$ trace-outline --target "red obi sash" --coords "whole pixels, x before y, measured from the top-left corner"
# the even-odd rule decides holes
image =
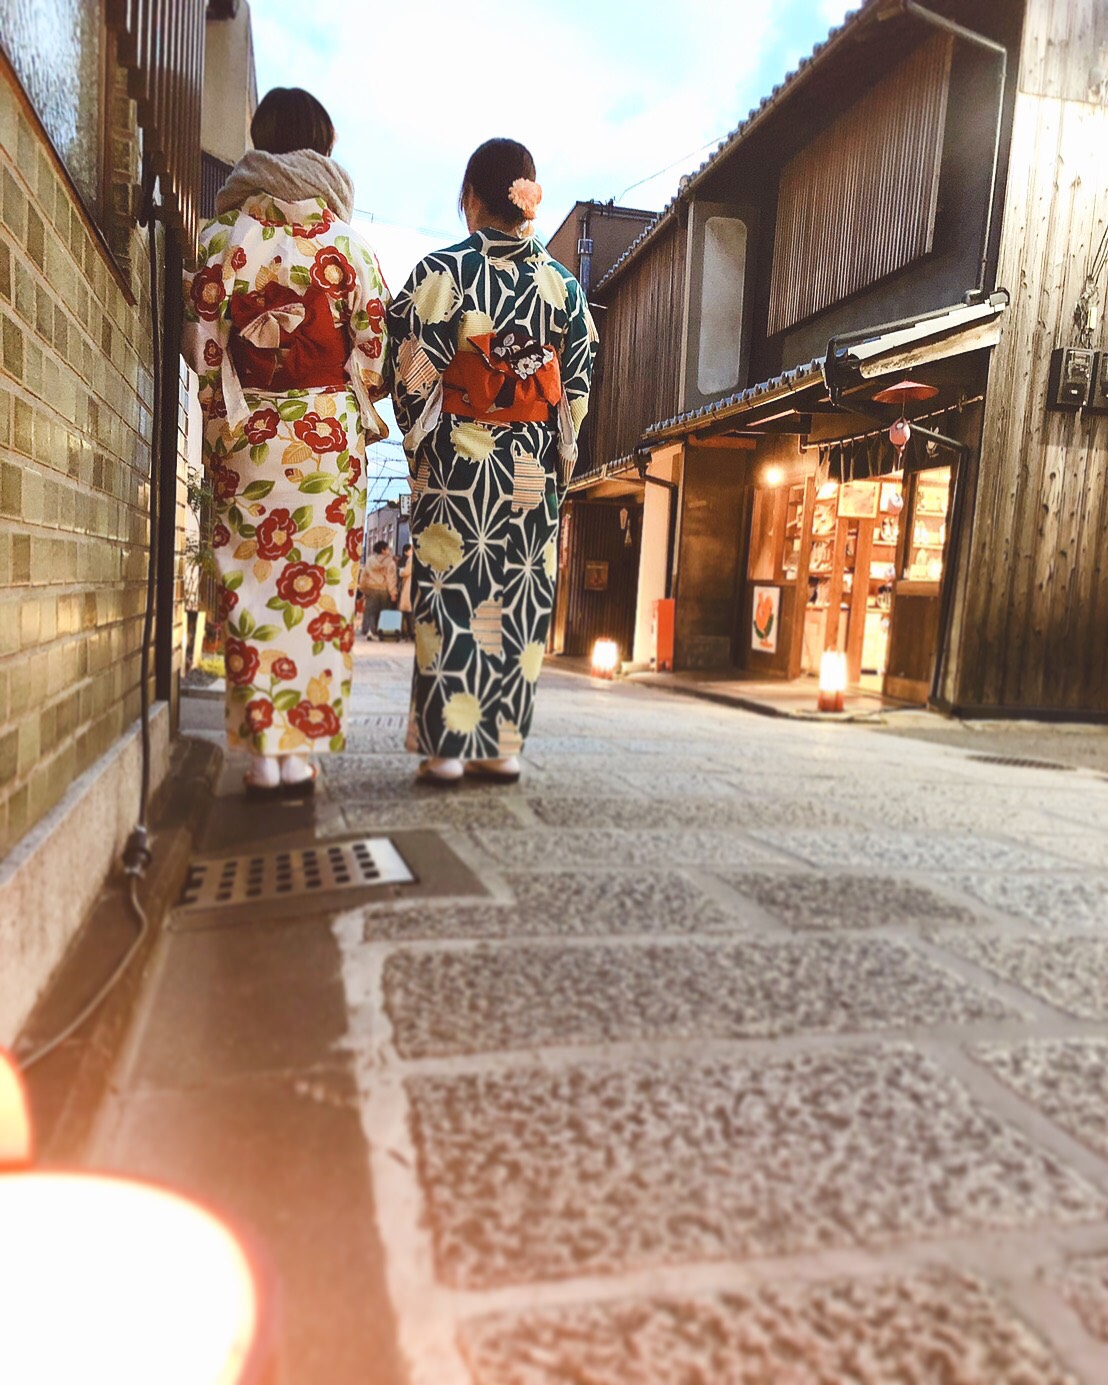
[[[229,349],[243,388],[274,390],[340,387],[347,385],[345,363],[350,353],[345,331],[335,322],[327,292],[312,286],[301,295],[291,288],[272,281],[259,291],[233,293],[230,298],[231,331]]]
[[[492,423],[549,422],[552,407],[559,402],[562,393],[559,362],[553,347],[539,344],[516,328],[496,334],[485,334],[468,338],[473,350],[459,352],[447,367],[443,377],[443,413]]]

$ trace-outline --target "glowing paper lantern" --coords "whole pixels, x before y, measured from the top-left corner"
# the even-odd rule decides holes
[[[618,671],[620,664],[619,646],[614,640],[600,639],[594,643],[591,659],[591,672],[593,676],[609,679],[613,679]]]
[[[837,651],[825,651],[822,655],[820,664],[818,710],[822,712],[842,712],[844,708],[844,700],[847,681],[847,665],[845,653]]]

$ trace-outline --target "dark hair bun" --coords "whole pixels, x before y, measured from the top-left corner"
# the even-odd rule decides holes
[[[517,141],[505,138],[494,138],[480,145],[470,157],[464,175],[459,201],[460,210],[466,190],[471,190],[490,213],[499,220],[509,223],[523,221],[521,210],[510,200],[509,189],[517,179],[535,180],[536,174],[535,163],[529,150]]]

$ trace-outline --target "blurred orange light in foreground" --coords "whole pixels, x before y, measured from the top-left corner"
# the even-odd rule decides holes
[[[21,1074],[10,1054],[0,1047],[0,1169],[28,1166],[33,1160],[33,1143],[29,1104]]]
[[[212,1213],[166,1190],[118,1178],[75,1173],[0,1173],[0,1381],[30,1385],[235,1385],[250,1354],[258,1326],[258,1296],[252,1268],[237,1240]]]

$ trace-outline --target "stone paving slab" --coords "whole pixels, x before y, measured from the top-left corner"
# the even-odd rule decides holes
[[[1108,876],[1052,874],[1036,875],[953,875],[949,881],[952,886],[977,899],[1001,916],[1017,918],[1045,928],[1088,927],[1108,924]]]
[[[947,872],[971,870],[1004,871],[1065,870],[1064,862],[1034,847],[1013,844],[982,836],[930,833],[923,835],[895,830],[862,832],[845,829],[812,831],[757,829],[753,835],[766,845],[822,868],[860,867],[889,872]]]
[[[638,766],[625,766],[620,772],[621,779],[633,790],[644,796],[656,795],[662,792],[686,798],[699,797],[715,798],[733,794],[747,798],[751,797],[749,786],[738,772],[727,768],[706,769],[696,761],[675,760],[666,761],[664,778],[660,778],[657,769],[645,770]]]
[[[1099,1341],[1108,1342],[1108,1251],[1101,1254],[1075,1258],[1051,1275],[1051,1281],[1079,1316],[1087,1332]]]
[[[342,755],[321,757],[321,780],[336,797],[360,799],[399,796],[410,797],[415,790],[415,773],[418,762],[416,757],[394,749],[394,753],[346,753]]]
[[[353,755],[388,754],[398,754],[404,752],[405,730],[380,730],[355,726],[351,726],[347,733],[347,751]],[[414,755],[411,762],[415,763]]]
[[[473,795],[460,790],[444,790],[426,789],[417,796],[403,800],[384,797],[375,802],[348,804],[342,808],[343,818],[348,831],[362,831],[433,827],[506,829],[519,828],[520,820],[507,799],[488,795]]]
[[[527,743],[527,754],[541,762],[547,757],[607,755],[619,759],[626,759],[627,747],[619,741],[606,739],[593,735],[568,734],[562,735],[536,733],[531,736]]]
[[[1029,806],[1026,800],[1016,805],[982,795],[968,796],[944,785],[939,789],[927,785],[929,792],[907,797],[897,794],[886,797],[882,789],[862,795],[844,794],[839,800],[839,823],[845,819],[881,825],[882,830],[922,832],[958,830],[1016,839],[1027,838],[1033,840],[1042,835],[1049,821],[1035,806]]]
[[[398,1052],[409,1059],[555,1046],[655,1039],[748,1038],[807,1032],[860,1032],[1013,1018],[1013,1009],[923,959],[899,943],[886,940],[818,938],[794,943],[740,942],[627,947],[585,946],[395,953],[386,961],[384,994]]]
[[[1065,833],[1042,833],[1038,840],[1043,849],[1050,851],[1063,860],[1071,863],[1073,868],[1083,867],[1098,871],[1108,870],[1108,832],[1081,832],[1073,830]]]
[[[767,805],[734,790],[730,797],[678,796],[672,785],[667,784],[665,795],[651,798],[605,797],[562,797],[558,798],[532,797],[528,801],[538,819],[557,827],[575,827],[587,822],[606,827],[629,829],[661,829],[683,827],[716,829],[755,827],[766,824],[789,826],[806,822],[812,826],[832,826],[841,821],[841,814],[827,805],[804,803]]]
[[[1102,1156],[1108,1157],[1108,1039],[1059,1039],[978,1045],[973,1050],[973,1056],[992,1070],[998,1078],[1031,1103],[1061,1128]]]
[[[969,924],[978,921],[971,911],[924,886],[901,881],[894,878],[853,873],[840,875],[821,874],[720,872],[720,878],[737,891],[750,898],[786,927],[801,931],[840,930],[949,924]]]
[[[556,760],[542,767],[525,757],[522,782],[516,786],[484,784],[469,780],[446,792],[420,783],[415,776],[420,759],[412,754],[382,752],[375,754],[348,754],[323,757],[320,776],[332,797],[347,802],[378,802],[383,798],[418,799],[450,797],[467,803],[486,797],[508,799],[533,794],[571,794],[579,797],[587,793],[633,795],[639,790],[618,773],[618,756],[609,761]],[[726,792],[726,785],[717,786],[716,792]]]
[[[785,1285],[761,1290],[675,1298],[651,1298],[494,1317],[465,1326],[461,1339],[476,1385],[886,1385],[1077,1385],[1045,1344],[980,1280],[938,1270],[902,1277],[833,1280],[809,1286]]]
[[[513,868],[572,871],[578,868],[683,866],[694,864],[717,866],[738,866],[780,863],[780,859],[771,846],[728,832],[704,830],[651,830],[637,831],[599,827],[594,829],[523,829],[513,832],[492,830],[472,832],[475,842],[494,858]]]
[[[1108,939],[1083,936],[1062,938],[1049,937],[1024,938],[955,934],[938,935],[936,940],[972,961],[1063,1011],[1082,1019],[1108,1020]]]
[[[678,872],[616,871],[601,875],[583,874],[568,878],[540,874],[505,872],[504,879],[513,897],[508,901],[461,902],[370,906],[363,912],[365,941],[532,936],[603,936],[737,932],[746,926],[741,916],[721,906]]]
[[[772,1059],[644,1062],[411,1077],[406,1083],[438,1274],[446,1284],[468,1289],[698,1260],[785,1254],[824,1247],[877,1246],[907,1237],[1102,1219],[1108,1211],[1106,1197],[971,1098],[963,1086],[907,1045],[837,1051],[825,1048]]]

